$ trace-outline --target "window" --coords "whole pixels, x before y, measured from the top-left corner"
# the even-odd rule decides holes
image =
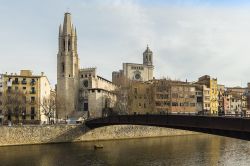
[[[64,74],[65,70],[65,65],[62,61],[61,67],[62,65],[62,71]]]
[[[35,83],[35,79],[32,79],[31,81],[31,85],[34,85]],[[46,85],[45,84],[45,86],[46,86]]]
[[[35,101],[35,97],[31,97],[31,103],[34,103]]]
[[[71,48],[71,43],[69,38],[68,43],[68,49],[70,52]]]
[[[134,88],[134,93],[137,94],[137,88]]]
[[[31,107],[31,120],[34,120],[35,114],[35,107]]]
[[[10,92],[11,91],[11,87],[8,87],[7,91]]]
[[[23,78],[22,83],[23,84],[27,84],[26,78]]]
[[[202,97],[197,97],[197,102],[202,102],[203,101]]]
[[[26,109],[24,107],[24,110],[22,112],[22,120],[26,120]]]
[[[35,87],[31,87],[31,94],[35,94]]]
[[[65,51],[66,45],[65,39],[63,39],[63,51]]]
[[[100,93],[102,91],[98,89],[98,93]]]
[[[173,93],[172,96],[172,98],[178,98],[178,94],[177,93]]]
[[[18,78],[15,78],[15,83],[18,83]]]
[[[172,102],[172,106],[178,106],[178,103],[176,102]]]
[[[26,87],[23,87],[23,90],[26,90]]]
[[[84,103],[84,111],[88,111],[88,103]]]

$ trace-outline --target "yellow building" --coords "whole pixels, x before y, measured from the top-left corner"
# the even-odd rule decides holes
[[[218,100],[218,88],[217,79],[213,78],[209,77],[211,76],[205,75],[201,77],[200,77],[198,81],[198,84],[206,85],[207,87],[208,88],[209,88],[210,103],[209,107],[210,105],[210,112],[208,113],[213,114],[218,114],[218,105],[219,107]]]
[[[44,123],[47,119],[44,113],[43,104],[43,100],[49,98],[51,89],[50,84],[46,76],[45,76],[42,71],[41,75],[32,75],[32,72],[29,70],[21,70],[19,75],[17,74],[6,74],[8,73],[2,75],[2,91],[0,95],[0,111],[4,116],[4,122],[5,124],[10,121],[17,124],[20,123],[32,123],[37,124],[41,122]]]

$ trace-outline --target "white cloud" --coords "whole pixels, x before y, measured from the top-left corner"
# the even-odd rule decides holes
[[[250,75],[250,49],[249,45],[250,41],[250,11],[248,7],[237,7],[209,6],[177,5],[151,6],[142,4],[132,0],[128,1],[122,0],[117,1],[111,0],[105,1],[78,1],[70,3],[61,4],[60,7],[65,9],[56,9],[58,2],[50,3],[50,8],[46,14],[46,5],[40,6],[41,13],[36,12],[32,17],[30,16],[31,10],[26,11],[21,15],[9,13],[6,9],[4,15],[9,17],[8,19],[0,15],[0,20],[6,20],[6,24],[0,26],[0,35],[2,36],[0,53],[1,59],[5,55],[4,59],[8,62],[0,61],[0,69],[6,71],[14,72],[21,68],[31,68],[38,72],[45,71],[54,84],[56,80],[57,24],[63,21],[63,12],[69,4],[72,13],[74,25],[77,27],[79,52],[82,67],[97,66],[100,74],[109,79],[113,70],[119,70],[122,66],[122,62],[142,62],[142,53],[148,43],[154,53],[154,57],[156,77],[167,76],[184,80],[195,80],[200,76],[206,74],[217,77],[220,83],[224,83],[229,86],[241,85],[245,86],[249,80],[248,75]],[[22,17],[23,20],[22,25],[30,23],[29,27],[18,26]],[[37,66],[33,63],[39,58],[43,59]],[[19,59],[17,61],[12,62],[13,58]],[[54,6],[56,10],[51,10]],[[14,12],[15,8],[9,12]]]

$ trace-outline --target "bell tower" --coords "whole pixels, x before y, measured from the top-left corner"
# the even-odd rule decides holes
[[[64,119],[69,118],[74,112],[78,110],[78,104],[79,82],[79,61],[77,51],[77,37],[76,30],[73,25],[71,21],[71,14],[67,12],[64,15],[64,19],[63,26],[59,26],[58,50],[57,59],[57,89],[56,87],[57,95],[57,115],[59,119]]]
[[[153,64],[153,53],[149,48],[147,44],[147,47],[143,54],[143,64],[145,65],[152,66]]]

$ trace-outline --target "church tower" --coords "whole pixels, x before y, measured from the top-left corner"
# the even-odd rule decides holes
[[[71,21],[71,14],[67,12],[64,16],[63,26],[59,25],[59,37],[58,41],[59,43],[58,47],[57,62],[57,89],[56,87],[57,95],[57,115],[59,119],[63,119],[70,118],[78,109],[78,104],[79,82],[79,61],[77,51],[77,37],[76,30],[73,25]]]
[[[153,64],[153,53],[149,48],[147,44],[147,47],[143,54],[143,64],[145,65],[152,66]]]

